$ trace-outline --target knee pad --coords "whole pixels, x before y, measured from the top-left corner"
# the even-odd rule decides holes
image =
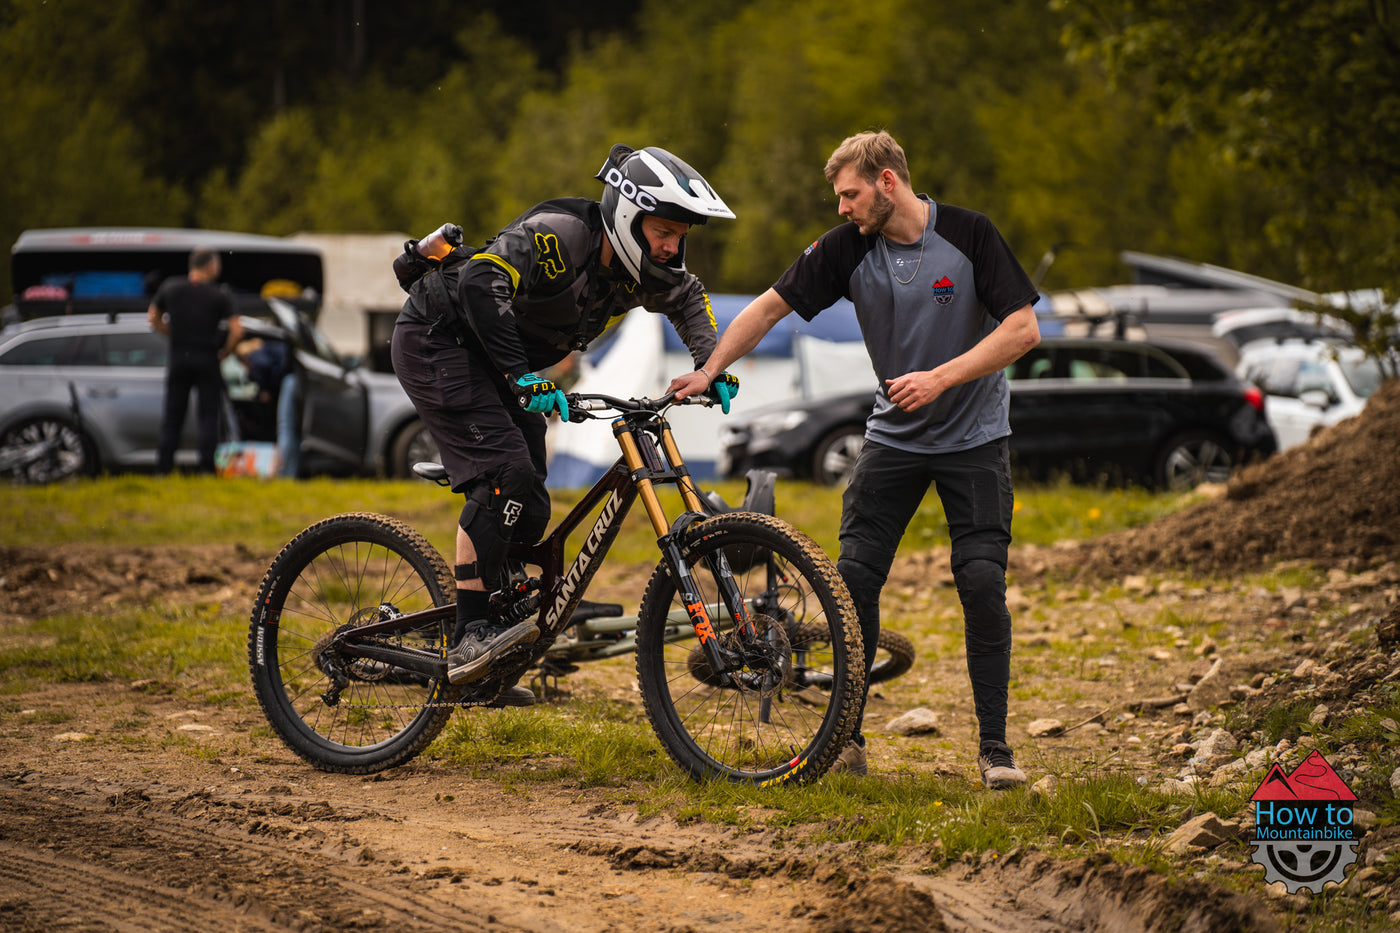
[[[863,601],[877,600],[888,575],[868,565],[856,560],[842,558],[837,561],[837,568],[853,598],[858,604]]]
[[[954,571],[954,578],[964,611],[968,656],[1009,652],[1011,646],[1010,617],[1006,605],[1005,569],[993,560],[969,560]]]
[[[531,494],[538,481],[533,465],[527,460],[515,460],[507,463],[488,473],[486,478],[492,487],[494,498],[493,506],[499,513],[499,523],[503,536],[508,540],[522,540],[521,532],[536,518],[527,507],[530,502]]]
[[[492,470],[474,482],[466,491],[466,502],[459,517],[459,526],[471,540],[479,556],[475,568],[467,565],[459,570],[459,580],[476,576],[493,583],[499,576],[503,565],[508,543],[513,540],[537,539],[548,519],[547,510],[542,518],[531,513],[536,510],[526,508],[538,479],[531,464],[526,461],[513,461]]]

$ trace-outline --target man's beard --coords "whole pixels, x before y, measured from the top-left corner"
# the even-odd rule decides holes
[[[884,227],[895,211],[894,201],[876,188],[872,203],[870,219],[865,223],[858,226],[862,234],[867,236],[881,233]]]

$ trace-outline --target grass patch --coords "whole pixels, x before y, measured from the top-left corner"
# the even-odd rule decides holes
[[[644,720],[638,721],[638,709],[614,701],[576,700],[563,707],[508,709],[455,717],[432,748],[435,753],[455,766],[468,768],[475,776],[486,776],[507,767],[513,779],[523,781],[574,781],[583,786],[619,786],[632,782],[654,782],[675,770]]]
[[[218,542],[237,543],[256,553],[273,553],[304,527],[332,515],[352,511],[375,511],[407,521],[445,553],[451,553],[461,499],[437,486],[419,480],[317,479],[293,482],[174,475],[166,477],[127,475],[45,486],[0,488],[0,546],[20,547],[80,544],[129,548]],[[1141,489],[1101,489],[1061,483],[1047,486],[1018,485],[1013,528],[1016,542],[1046,544],[1135,527],[1196,500],[1190,495],[1156,493]],[[842,490],[794,480],[779,480],[777,494],[777,514],[815,539],[830,553],[836,552]],[[610,557],[623,562],[653,564],[658,559],[654,533],[639,507],[630,514]],[[929,496],[913,519],[899,551],[905,553],[948,544],[947,526],[936,496]],[[731,506],[741,503],[746,487],[742,481],[704,481],[701,487],[717,491]],[[551,494],[555,522],[581,499],[583,490],[554,490]],[[673,520],[681,512],[681,501],[672,487],[661,488],[661,500]]]
[[[246,679],[246,626],[220,615],[215,607],[158,606],[147,609],[122,609],[101,616],[64,614],[16,624],[8,629],[12,635],[31,637],[10,638],[0,650],[0,677],[11,691],[24,691],[42,682],[71,683],[156,679],[181,681],[187,687],[216,685],[226,689],[225,698],[245,693],[231,686]]]

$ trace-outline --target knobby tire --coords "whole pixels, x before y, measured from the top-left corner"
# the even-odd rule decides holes
[[[440,733],[452,715],[460,687],[372,662],[348,662],[349,682],[332,706],[322,698],[332,683],[317,658],[330,636],[344,625],[375,620],[384,605],[405,613],[448,604],[455,599],[455,581],[443,557],[422,535],[396,519],[370,513],[350,513],[319,521],[298,534],[279,552],[263,578],[251,616],[248,646],[252,687],[270,724],[292,751],[319,770],[360,775],[394,767],[416,756]],[[445,651],[454,622],[449,618],[397,635],[402,644]]]
[[[754,601],[752,612],[764,643],[783,656],[780,678],[746,667],[738,673],[738,681],[720,687],[694,678],[689,657],[695,641],[683,605],[667,564],[659,565],[650,580],[639,611],[636,661],[641,693],[651,724],[670,757],[693,779],[764,785],[815,780],[828,770],[852,734],[864,689],[864,661],[861,637],[853,602],[833,563],[812,540],[777,518],[741,511],[698,522],[686,531],[682,549],[706,606],[718,603],[717,554],[757,547],[772,553],[772,558],[732,572],[743,598]],[[741,637],[727,617],[714,619],[721,640]],[[827,686],[820,690],[796,682],[809,671],[825,679]]]

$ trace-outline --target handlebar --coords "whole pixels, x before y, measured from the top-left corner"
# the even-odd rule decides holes
[[[674,392],[669,391],[659,397],[622,399],[604,394],[584,393],[570,393],[566,395],[569,407],[570,421],[583,421],[595,417],[587,412],[610,410],[625,413],[659,412],[674,405],[700,405],[708,407],[716,404],[714,400],[703,394],[694,395],[682,400],[676,400]]]

